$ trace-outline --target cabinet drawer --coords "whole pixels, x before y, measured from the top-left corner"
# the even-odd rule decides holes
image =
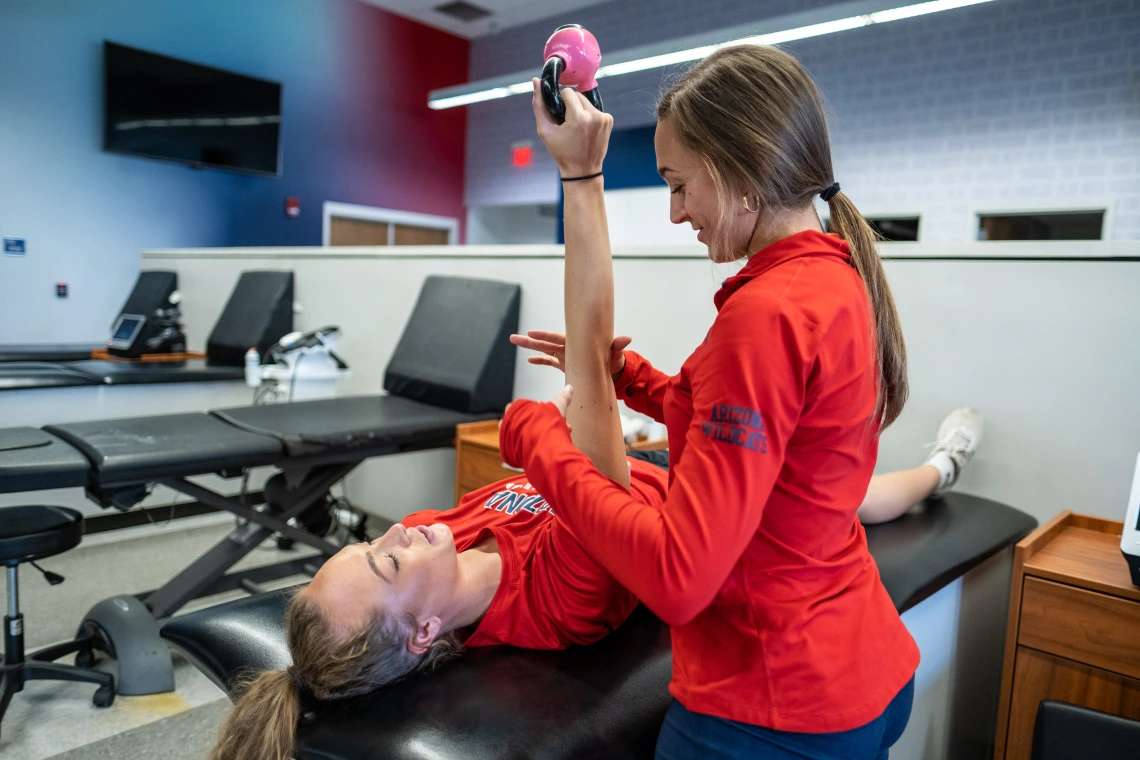
[[[506,467],[502,463],[498,452],[477,447],[465,447],[461,449],[457,465],[458,471],[457,476],[459,491],[469,491],[477,489],[506,478],[523,475],[520,471]]]
[[[1019,644],[1134,678],[1140,677],[1140,603],[1027,576],[1024,582],[1018,640]]]

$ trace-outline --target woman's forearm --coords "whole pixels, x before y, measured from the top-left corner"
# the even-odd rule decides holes
[[[609,369],[614,326],[613,269],[605,209],[602,177],[564,183],[565,249],[564,290],[566,329],[565,365],[567,381],[574,389],[574,397],[566,414],[575,446],[585,453],[603,474],[629,488],[629,479],[615,391]]]

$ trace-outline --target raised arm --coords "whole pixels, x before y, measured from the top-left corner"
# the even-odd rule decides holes
[[[590,179],[564,182],[565,250],[564,295],[566,330],[564,364],[567,382],[575,390],[567,415],[574,445],[588,457],[602,474],[629,489],[629,476],[613,379],[609,368],[613,341],[614,305],[612,262],[601,176]],[[589,176],[601,171],[613,118],[594,109],[585,98],[572,90],[565,90],[566,120],[562,126],[554,123],[546,112],[536,82],[533,104],[538,132],[557,161],[563,177]]]

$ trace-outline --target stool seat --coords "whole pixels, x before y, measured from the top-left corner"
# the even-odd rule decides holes
[[[16,506],[0,508],[0,564],[11,565],[52,556],[71,549],[80,543],[84,530],[84,519],[81,513],[73,509],[55,506]]]

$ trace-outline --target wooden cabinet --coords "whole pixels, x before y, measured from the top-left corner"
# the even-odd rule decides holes
[[[1140,720],[1140,588],[1131,584],[1127,567],[1118,547],[1122,525],[1118,522],[1064,512],[1023,540],[1016,548],[994,760],[1030,760],[1034,725],[1040,701],[1054,699]]]
[[[499,421],[493,421],[469,423],[457,426],[456,451],[456,505],[465,494],[490,484],[522,473],[521,469],[509,467],[502,462],[499,451]],[[667,438],[653,441],[643,440],[629,446],[631,450],[651,450],[667,448]]]

